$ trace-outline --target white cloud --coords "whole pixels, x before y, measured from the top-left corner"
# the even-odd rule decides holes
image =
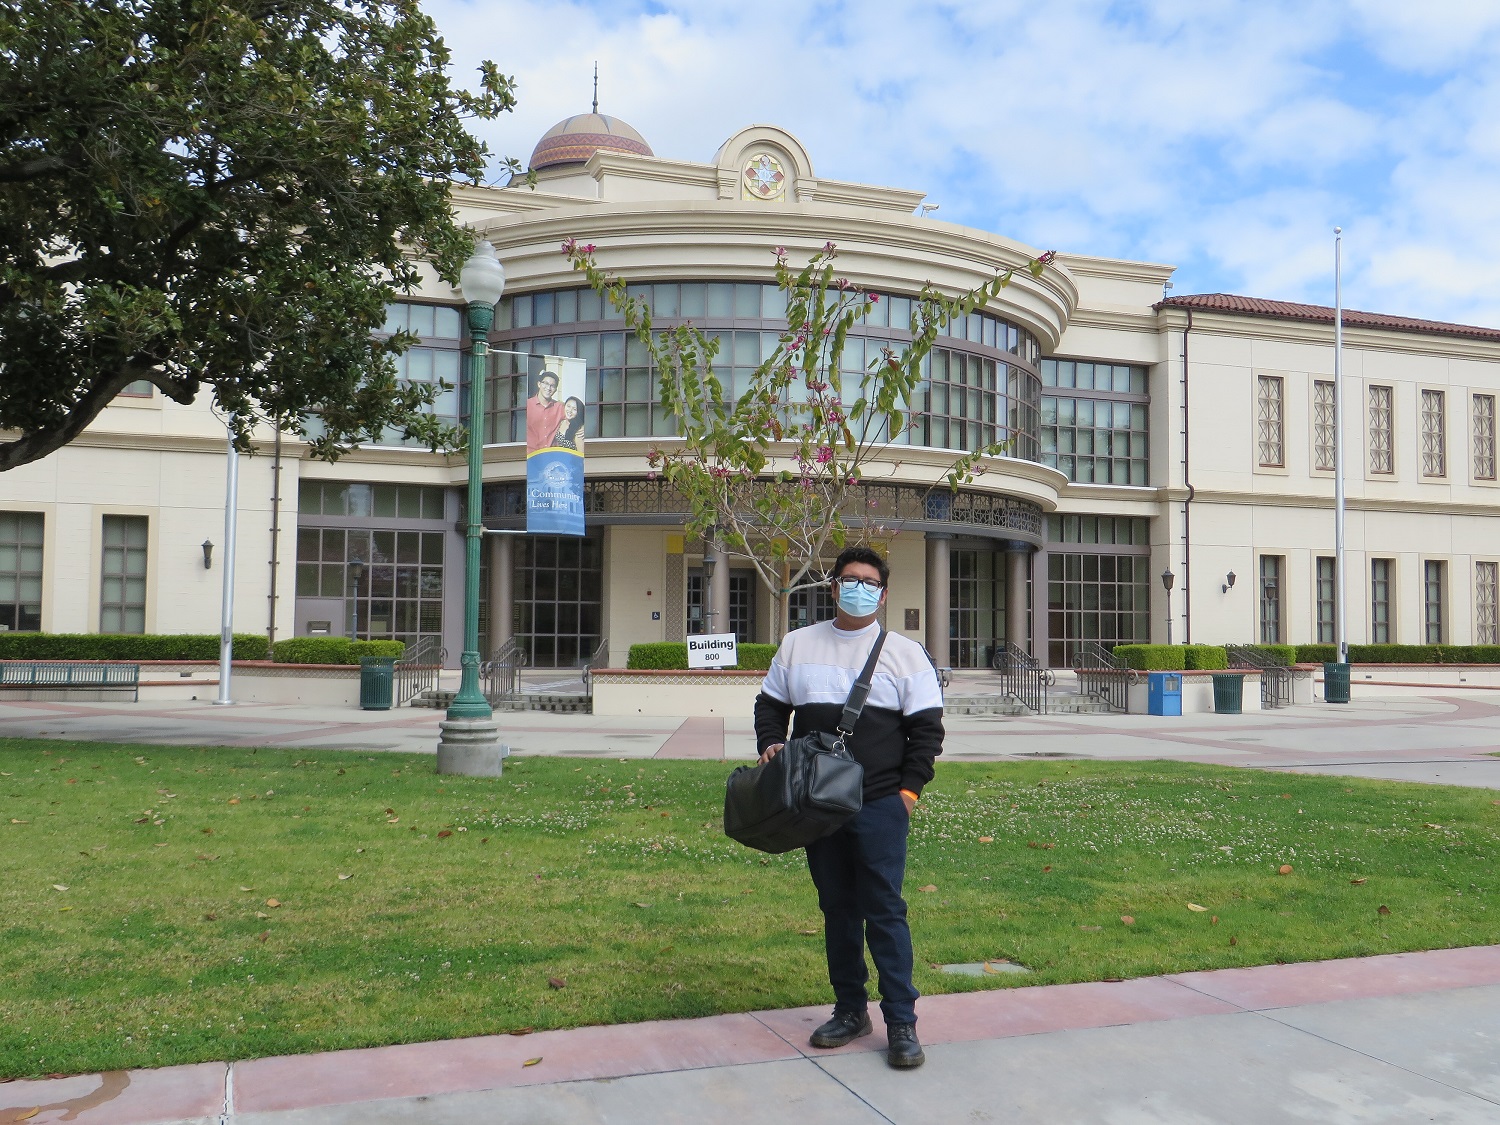
[[[431,0],[428,7],[449,40],[461,79],[484,56],[519,78],[518,112],[479,129],[496,151],[525,158],[550,124],[588,108],[593,61],[599,60],[601,108],[634,124],[661,156],[707,161],[725,137],[750,122],[776,122],[804,139],[822,176],[927,190],[946,220],[991,229],[1036,245],[1181,264],[1176,292],[1222,289],[1297,300],[1328,300],[1331,226],[1341,221],[1349,231],[1349,304],[1396,313],[1500,322],[1493,263],[1500,262],[1500,218],[1491,204],[1500,158],[1500,12],[1492,3],[1356,0],[1310,5],[1284,0],[1057,0],[1041,5],[1011,0],[947,7],[907,0],[734,3],[723,0],[617,3]]]

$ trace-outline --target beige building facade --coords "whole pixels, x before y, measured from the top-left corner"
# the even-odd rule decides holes
[[[1332,310],[1218,294],[1163,298],[1171,267],[1063,253],[1036,279],[1023,271],[998,301],[950,326],[931,356],[918,422],[867,484],[880,522],[893,529],[888,626],[925,643],[941,665],[983,666],[1010,643],[1066,667],[1088,645],[1171,639],[1204,643],[1333,641]],[[496,247],[509,279],[492,334],[485,436],[485,526],[496,532],[524,531],[525,407],[542,354],[582,358],[587,371],[585,538],[497,534],[486,538],[482,619],[485,653],[514,637],[536,666],[572,667],[606,642],[609,664],[623,664],[629,645],[710,629],[761,642],[832,612],[822,593],[794,594],[784,623],[742,559],[718,558],[707,578],[702,546],[682,534],[682,502],[648,475],[647,453],[673,438],[644,349],[570,267],[560,247],[569,237],[597,245],[599,262],[650,301],[658,327],[690,321],[721,338],[720,376],[740,387],[784,329],[784,300],[773,280],[773,247],[797,262],[832,240],[842,272],[883,299],[851,338],[851,368],[907,338],[905,312],[925,283],[956,294],[1034,257],[1037,248],[924,216],[921,193],[824,179],[797,138],[769,125],[741,129],[705,164],[660,157],[625,123],[591,113],[559,123],[533,154],[534,185],[456,190],[459,219]],[[1348,489],[1347,608],[1350,642],[1495,644],[1500,498],[1495,475],[1495,402],[1500,393],[1500,330],[1346,313],[1343,405]],[[224,493],[224,430],[206,402],[184,408],[141,386],[114,402],[80,440],[42,461],[0,476],[0,627],[58,632],[218,632],[221,551]],[[461,647],[464,458],[390,444],[359,450],[332,464],[311,460],[297,434],[267,435],[241,467],[235,611],[238,632],[441,638],[453,663]],[[391,308],[388,330],[411,329],[423,342],[400,359],[405,378],[444,384],[436,410],[457,421],[467,343],[460,295],[430,274],[421,292]],[[961,452],[1002,439],[1009,450],[957,496],[932,486]]]

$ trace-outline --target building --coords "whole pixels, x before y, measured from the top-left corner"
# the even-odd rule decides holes
[[[984,666],[1007,641],[1066,666],[1083,642],[1166,640],[1211,643],[1333,640],[1333,311],[1221,294],[1163,298],[1171,267],[1062,253],[1039,279],[1023,273],[997,302],[951,326],[932,355],[923,421],[873,491],[894,527],[889,622],[956,667]],[[733,559],[721,559],[705,589],[702,546],[683,537],[680,501],[647,475],[647,449],[670,435],[643,350],[566,262],[559,246],[574,237],[597,244],[599,262],[651,298],[658,326],[690,320],[721,337],[724,374],[743,380],[784,326],[770,250],[783,245],[794,262],[831,240],[850,279],[885,297],[851,343],[850,358],[904,336],[904,306],[925,282],[958,293],[1037,252],[1006,237],[924,218],[921,193],[824,179],[797,138],[769,125],[741,129],[705,164],[660,157],[624,122],[591,113],[563,121],[537,144],[534,185],[456,190],[460,219],[496,245],[510,279],[490,343],[497,352],[577,356],[587,364],[587,537],[488,537],[482,621],[486,653],[514,635],[537,666],[572,666],[606,639],[612,664],[635,642],[678,639],[709,624],[760,641],[775,635],[771,599]],[[1500,330],[1348,312],[1345,331],[1349,638],[1355,642],[1495,643],[1500,500],[1494,459]],[[181,408],[142,386],[122,395],[78,441],[47,459],[0,476],[0,627],[51,631],[216,632],[220,578],[203,544],[221,538],[225,439],[207,404]],[[241,631],[441,637],[452,662],[461,647],[464,460],[388,443],[329,464],[308,459],[297,436],[268,437],[241,469],[236,623]],[[537,365],[523,355],[494,361],[486,422],[485,523],[494,530],[521,529],[526,372]],[[431,275],[421,293],[391,308],[388,329],[411,328],[423,341],[401,359],[405,378],[450,383],[436,409],[457,419],[464,340],[459,296]],[[1010,450],[958,496],[927,491],[957,452],[1005,436]],[[790,625],[830,613],[827,597],[809,592],[791,599]]]

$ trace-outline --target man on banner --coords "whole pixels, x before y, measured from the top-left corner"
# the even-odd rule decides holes
[[[535,395],[526,401],[527,437],[527,450],[529,454],[552,446],[559,429],[564,421],[564,404],[556,398],[559,385],[559,376],[551,370],[545,370],[538,378]]]

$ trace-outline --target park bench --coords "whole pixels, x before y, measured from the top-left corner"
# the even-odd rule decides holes
[[[89,693],[88,697],[98,699],[112,693],[129,692],[133,702],[139,699],[140,665],[121,663],[0,661],[0,699],[21,695],[28,701],[38,699],[77,698],[83,693]]]

